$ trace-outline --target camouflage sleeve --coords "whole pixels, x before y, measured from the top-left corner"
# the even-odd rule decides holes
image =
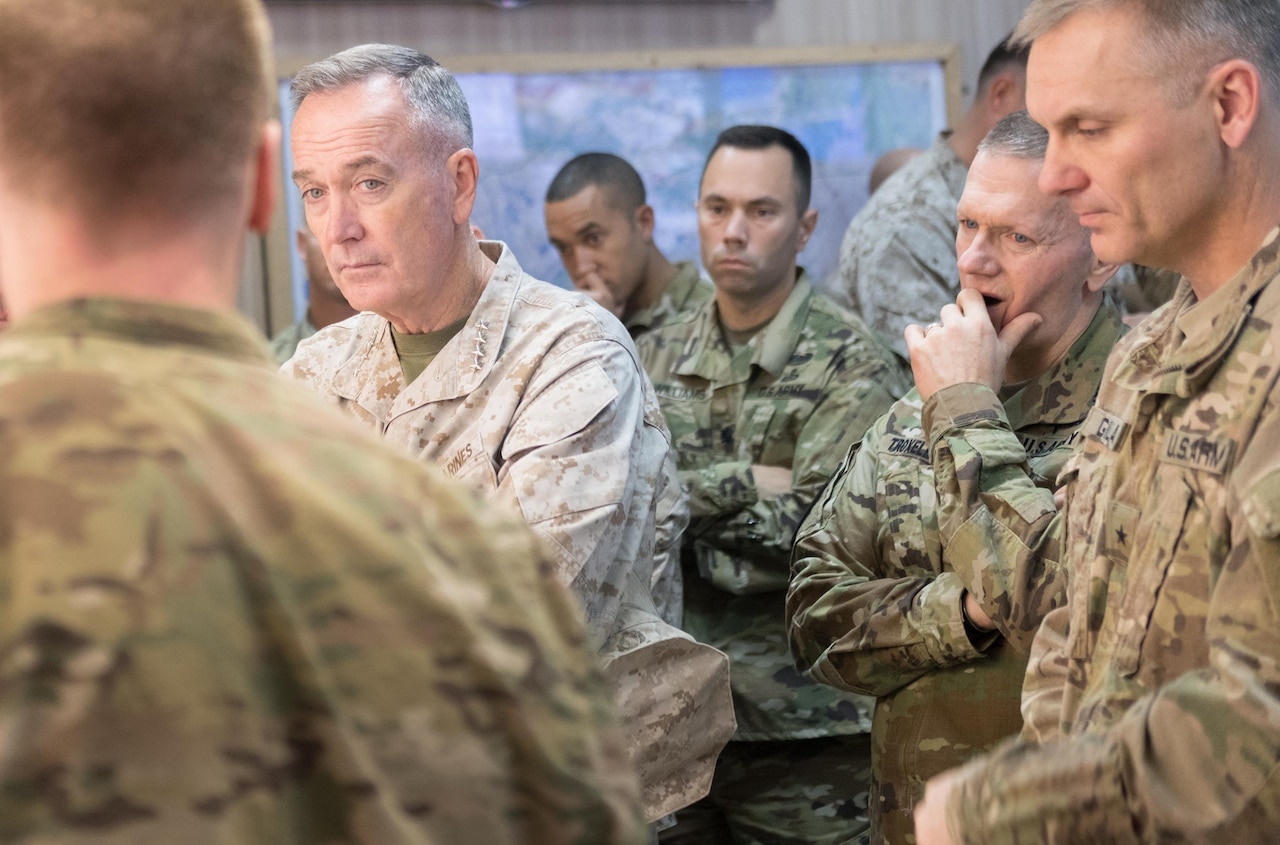
[[[943,306],[954,302],[959,285],[956,267],[954,230],[943,231],[931,218],[927,220],[912,218],[910,224],[911,238],[902,236],[903,228],[897,225],[877,227],[878,235],[866,238],[857,248],[857,261],[841,266],[846,288],[854,291],[858,311],[904,361],[909,359],[903,333],[909,323],[926,324],[936,319]]]
[[[1022,688],[1021,707],[1023,718],[1022,736],[1025,740],[1042,744],[1061,738],[1065,729],[1062,720],[1064,693],[1068,678],[1068,666],[1066,643],[1069,623],[1069,608],[1065,605],[1048,612],[1032,643],[1031,652]]]
[[[667,444],[659,428],[647,422],[644,383],[634,357],[623,345],[609,338],[573,344],[544,361],[528,382],[524,399],[508,430],[502,446],[503,469],[498,478],[497,498],[515,504],[525,521],[544,542],[556,562],[559,576],[583,604],[592,636],[599,636],[617,613],[619,597],[641,549],[626,546],[637,538],[636,520],[649,521],[654,513],[632,513],[631,501],[641,498],[652,508]],[[637,487],[646,484],[649,493],[639,497]]]
[[[977,384],[963,384],[937,391],[923,406],[922,419],[930,450],[938,499],[938,520],[945,562],[988,614],[1008,641],[1025,653],[1047,611],[1062,603],[1064,592],[1059,568],[1060,524],[1052,492],[1037,486],[1029,475],[1025,450],[1011,429],[1003,408],[991,389]]]
[[[1275,458],[1280,426],[1273,419],[1238,462],[1247,478],[1233,479],[1225,510],[1231,550],[1215,582],[1191,588],[1207,601],[1204,635],[1208,655],[1204,666],[1186,671],[1137,699],[1107,729],[1040,746],[1020,741],[962,768],[948,804],[949,823],[965,843],[1198,841],[1203,842],[1269,842],[1280,825],[1280,682],[1280,552],[1280,469]]]
[[[968,639],[961,612],[962,587],[953,573],[887,578],[885,562],[881,560],[879,541],[885,529],[877,500],[878,471],[877,446],[883,422],[869,433],[859,449],[852,449],[798,532],[786,605],[789,640],[798,667],[812,678],[832,686],[869,695],[887,695],[936,668],[971,661],[982,654]],[[910,551],[925,557],[924,548]],[[919,570],[928,570],[927,559]]]
[[[708,464],[696,469],[680,471],[679,475],[682,485],[687,491],[691,519],[714,518],[736,513],[760,501],[748,461],[723,461]]]
[[[674,627],[682,627],[683,613],[683,584],[680,557],[681,540],[689,521],[688,497],[680,481],[673,451],[668,451],[658,492],[654,549],[654,562],[651,580],[651,594],[659,616]]]
[[[749,500],[745,505],[716,519],[692,519],[690,529],[703,542],[735,556],[742,566],[759,570],[738,580],[749,585],[751,591],[767,588],[784,589],[789,578],[789,562],[798,526],[850,446],[860,440],[876,419],[896,401],[896,376],[883,360],[847,360],[842,356],[833,360],[833,374],[823,388],[823,396],[797,433],[791,467],[793,488],[783,495],[764,499],[756,497],[754,480],[749,480]],[[719,464],[711,469],[728,469],[734,465]],[[751,478],[748,466],[745,470],[746,480]]]

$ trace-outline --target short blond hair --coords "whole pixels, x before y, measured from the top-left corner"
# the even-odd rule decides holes
[[[246,168],[270,109],[270,28],[260,0],[0,0],[0,174],[16,192],[46,197],[107,228],[122,215],[141,211],[159,220],[188,220],[230,205],[243,194]]]
[[[1029,44],[1078,12],[1129,8],[1137,11],[1144,21],[1138,43],[1132,45],[1134,57],[1167,81],[1164,90],[1174,104],[1189,103],[1210,67],[1231,58],[1243,58],[1257,67],[1263,78],[1264,96],[1280,105],[1280,4],[1275,0],[1032,0],[1011,39],[1018,44]]]

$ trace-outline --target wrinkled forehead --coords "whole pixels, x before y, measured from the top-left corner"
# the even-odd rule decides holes
[[[970,168],[957,210],[958,216],[976,220],[987,225],[1036,230],[1040,235],[1058,234],[1065,236],[1084,233],[1066,198],[1059,195],[1049,195],[1040,190],[1038,180],[1044,165],[1044,159],[1019,157],[984,151],[976,156]]]

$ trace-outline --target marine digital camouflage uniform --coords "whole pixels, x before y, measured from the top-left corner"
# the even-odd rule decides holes
[[[733,747],[747,741],[781,757],[789,753],[786,741],[866,734],[870,727],[870,701],[805,680],[795,670],[787,648],[782,615],[791,547],[797,526],[849,444],[856,441],[905,388],[905,375],[894,357],[857,318],[813,292],[802,270],[795,288],[771,323],[734,357],[723,339],[714,302],[639,339],[640,353],[653,379],[671,432],[683,480],[690,490],[691,521],[686,541],[686,586],[685,627],[698,639],[729,653],[738,730],[725,759],[739,758]],[[863,795],[835,794],[832,787],[784,780],[778,786],[794,788],[773,820],[778,830],[800,841],[846,841],[830,838],[833,828],[850,835]],[[789,467],[793,474],[793,492],[771,499],[760,499],[750,468],[754,464]],[[715,782],[742,777],[722,761]],[[848,781],[847,774],[833,771],[831,778]],[[773,764],[761,757],[762,771]]]
[[[676,264],[677,272],[654,304],[629,316],[624,322],[633,339],[660,327],[673,319],[692,312],[714,298],[714,286],[700,276],[697,264],[691,260]]]
[[[1098,402],[1082,429],[1085,438],[1063,472],[1068,485],[1063,516],[1068,603],[1050,613],[1035,641],[1023,701],[1028,724],[1022,739],[961,769],[948,808],[949,824],[964,843],[1125,842],[1271,843],[1280,829],[1280,407],[1280,230],[1274,230],[1249,264],[1211,296],[1199,302],[1185,281],[1169,304],[1129,334],[1110,358]]]
[[[510,251],[498,241],[481,245],[497,264],[466,324],[414,381],[406,386],[387,320],[372,313],[359,314],[304,341],[283,369],[407,452],[437,466],[486,497],[513,506],[548,547],[561,581],[569,586],[585,607],[588,630],[606,660],[606,678],[614,691],[634,690],[637,701],[617,700],[633,739],[650,737],[634,749],[641,762],[648,806],[674,809],[686,793],[704,793],[715,755],[693,761],[679,744],[681,725],[698,725],[688,742],[717,752],[732,732],[732,722],[699,709],[690,690],[727,698],[727,660],[658,618],[649,593],[655,545],[655,505],[680,501],[673,473],[663,472],[670,446],[660,410],[629,338],[618,323],[582,295],[539,282],[524,274]],[[652,795],[653,767],[665,773],[659,780],[680,784]],[[668,749],[666,759],[649,756],[656,746]],[[656,719],[652,731],[636,721]]]
[[[942,307],[954,302],[960,288],[955,249],[957,205],[964,187],[968,170],[946,142],[950,133],[941,133],[926,151],[909,161],[885,181],[850,222],[842,242],[839,261],[841,282],[831,294],[859,314],[904,361],[909,360],[903,333],[908,323],[926,324],[936,319]]]
[[[0,339],[0,526],[0,842],[220,845],[466,843],[644,842],[643,819],[620,735],[570,598],[544,574],[549,565],[526,529],[382,445],[273,371],[262,336],[241,318],[162,305],[88,299],[32,312]]]
[[[660,505],[660,513],[664,509],[683,517],[679,520],[658,521],[654,569],[661,573],[654,578],[652,588],[654,602],[664,620],[678,627],[682,625],[683,611],[683,581],[679,563],[679,543],[687,522],[688,505],[687,498],[677,480],[664,495],[679,498],[674,502]],[[692,311],[714,298],[714,286],[700,276],[697,264],[692,261],[676,263],[677,272],[654,304],[629,316],[623,323],[634,339],[665,324],[673,318]],[[674,467],[674,455],[670,464]]]
[[[787,611],[792,652],[811,677],[838,688],[878,696],[873,724],[872,842],[913,842],[913,807],[923,796],[925,781],[1020,730],[1019,698],[1028,656],[994,632],[972,643],[960,611],[965,583],[943,554],[928,443],[922,427],[920,394],[914,389],[877,422],[859,446],[852,449],[798,532]],[[1124,330],[1117,310],[1104,304],[1057,365],[1012,389],[1004,400],[1002,417],[1017,440],[1009,444],[1038,486],[1050,491],[1077,438],[1077,431],[1093,404],[1107,356]],[[972,574],[979,567],[999,567],[986,546],[968,549],[957,543],[946,554],[965,559],[961,570]],[[987,593],[982,603],[994,618],[1005,603],[1005,596]]]

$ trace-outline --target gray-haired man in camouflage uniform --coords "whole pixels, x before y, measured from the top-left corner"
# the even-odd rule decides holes
[[[840,249],[839,274],[829,294],[858,313],[904,361],[907,357],[903,331],[909,322],[930,320],[942,307],[953,301],[961,286],[954,258],[955,207],[965,184],[966,172],[981,140],[1001,118],[1024,107],[1026,50],[1010,49],[1003,39],[991,50],[980,71],[973,101],[953,129],[941,133],[929,148],[896,171],[872,195],[848,224]]]
[[[526,528],[379,442],[273,370],[262,334],[233,312],[248,228],[266,230],[276,186],[280,128],[270,115],[269,33],[265,10],[253,0],[0,0],[0,170],[0,274],[16,322],[0,342],[0,841],[7,843],[474,844],[640,843],[645,833],[637,786],[574,604],[545,571],[551,564]]]
[[[556,561],[556,574],[580,599],[626,725],[652,817],[656,818],[705,794],[717,752],[732,733],[732,722],[713,702],[728,700],[727,658],[659,618],[651,590],[658,559],[655,522],[665,522],[672,566],[657,571],[675,573],[677,540],[687,515],[659,406],[627,331],[585,297],[532,279],[504,243],[476,240],[468,222],[479,177],[468,103],[454,76],[428,56],[410,48],[369,43],[304,67],[293,79],[293,180],[340,290],[362,313],[304,340],[283,368],[392,443],[523,515]]]
[[[716,286],[715,300],[640,338],[640,348],[670,426],[684,482],[689,487],[692,518],[685,545],[686,629],[730,654],[738,732],[720,756],[710,797],[679,814],[679,825],[665,837],[671,842],[834,843],[848,841],[865,827],[865,792],[869,778],[869,702],[800,678],[787,651],[782,615],[790,551],[797,525],[845,451],[906,387],[895,358],[857,318],[814,293],[796,259],[816,224],[816,212],[808,208],[811,175],[807,151],[792,135],[772,127],[740,126],[723,131],[710,154],[701,180],[698,213],[703,263]]]
[[[1028,110],[1051,134],[1040,188],[1067,197],[1101,258],[1177,270],[1184,278],[1173,299],[1125,337],[1110,356],[1100,394],[1065,470],[1065,503],[1059,518],[1045,517],[1050,548],[1061,540],[1067,604],[1049,611],[1035,639],[1022,697],[1026,726],[1020,739],[930,782],[916,816],[919,843],[1275,842],[1280,823],[1280,329],[1280,5],[1273,0],[1035,0],[1024,15],[1017,37],[1032,42],[1028,71]],[[980,330],[967,303],[942,316],[942,330],[909,330],[916,375],[942,403],[976,392],[996,401],[986,387],[1011,338]],[[972,413],[936,434],[941,457],[979,452],[985,460],[958,480],[994,502],[1026,493],[1014,475],[1001,471],[992,428],[970,398]],[[1011,570],[1029,596],[1039,574],[1032,554]]]
[[[1011,597],[1001,586],[1002,563],[989,544],[949,543],[944,555],[940,523],[951,529],[967,520],[997,520],[1016,528],[1022,521],[974,503],[937,502],[929,436],[943,414],[965,414],[964,406],[925,403],[914,389],[874,426],[836,472],[820,502],[799,530],[787,607],[792,650],[808,675],[836,687],[878,696],[873,724],[872,842],[910,842],[913,806],[923,797],[925,780],[962,762],[1022,728],[1019,699],[1026,662],[1027,632],[1011,629],[1000,613]],[[1064,198],[1044,195],[1036,186],[1049,136],[1021,110],[1003,119],[980,145],[958,205],[957,259],[963,289],[983,295],[992,324],[998,330],[1023,313],[1037,313],[1045,319],[1012,353],[1005,368],[1000,413],[1019,443],[1010,445],[1010,466],[1024,462],[1036,484],[1051,490],[1097,393],[1105,360],[1124,329],[1118,310],[1103,301],[1102,287],[1115,269],[1094,259],[1088,237]],[[977,458],[944,464],[943,470],[966,478],[980,462]]]

